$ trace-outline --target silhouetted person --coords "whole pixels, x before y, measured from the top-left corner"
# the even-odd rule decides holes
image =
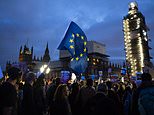
[[[71,108],[68,100],[69,90],[66,84],[62,84],[58,86],[54,95],[53,104],[52,114],[50,115],[72,115],[71,110]]]
[[[148,73],[143,73],[141,76],[142,81],[140,85],[137,89],[137,90],[133,92],[132,103],[131,111],[131,115],[154,115],[154,82],[152,82],[152,78],[150,74]]]
[[[34,98],[33,85],[36,78],[35,74],[31,72],[27,73],[27,75],[25,79],[25,83],[23,87],[23,95],[22,108],[23,112],[22,110],[23,113],[21,114],[26,115],[34,115],[35,113]]]
[[[45,85],[45,77],[43,73],[40,77],[39,75],[39,77],[34,84],[34,103],[36,111],[35,114],[38,115],[43,115],[45,113],[46,109],[46,98],[44,93],[45,91],[44,92],[45,88],[44,89]]]
[[[17,92],[16,85],[18,84],[16,84],[19,79],[20,79],[22,74],[20,70],[18,68],[12,67],[8,70],[8,75],[9,77],[7,81],[3,83],[0,87],[0,115],[16,115],[17,113]]]
[[[72,114],[75,115],[77,112],[78,111],[77,108],[79,108],[80,105],[77,105],[76,101],[77,103],[77,97],[79,93],[80,87],[78,83],[73,83],[71,87],[71,92],[69,96],[69,101],[71,106]]]
[[[22,115],[22,107],[23,93],[23,83],[19,83],[18,92],[17,96],[18,94],[18,115]]]
[[[95,95],[95,93],[96,93],[94,88],[93,85],[93,80],[89,78],[89,79],[86,80],[86,86],[84,86],[80,89],[79,96],[80,97],[78,97],[81,105],[80,105],[82,109],[84,107],[88,99]]]
[[[89,99],[88,100],[85,107],[84,112],[84,114],[82,115],[118,115],[115,109],[116,109],[115,106],[116,106],[114,102],[109,98],[107,96],[108,90],[106,84],[102,83],[98,85],[97,92],[94,96]]]
[[[55,92],[58,86],[60,85],[61,81],[59,77],[56,78],[56,80],[55,78],[53,82],[47,91],[46,95],[47,99],[47,103],[49,107],[49,111],[50,115],[52,111],[53,100]]]
[[[131,115],[130,112],[131,108],[130,110],[131,104],[132,95],[132,91],[130,87],[131,86],[127,86],[124,93],[123,100],[123,101],[124,115]]]

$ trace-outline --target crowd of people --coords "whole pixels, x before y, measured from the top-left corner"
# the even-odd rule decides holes
[[[151,75],[148,73],[143,73],[141,77],[143,82],[138,86],[133,82],[124,82],[114,83],[109,81],[105,81],[100,83],[96,83],[90,78],[83,81],[77,81],[73,83],[62,83],[60,78],[54,78],[47,82],[43,73],[37,78],[33,72],[29,72],[25,75],[24,79],[21,79],[22,73],[18,68],[13,67],[8,70],[8,74],[9,78],[7,80],[0,83],[0,115],[154,115],[154,84]]]

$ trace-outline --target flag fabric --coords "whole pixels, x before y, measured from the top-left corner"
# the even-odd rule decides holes
[[[72,22],[71,22],[67,31],[64,37],[64,38],[60,44],[58,48],[60,50],[68,50],[70,53],[72,57],[70,64],[71,68],[76,72],[80,74],[84,72],[85,72],[86,69],[88,64],[87,59],[87,38],[83,31],[82,30],[76,23]]]

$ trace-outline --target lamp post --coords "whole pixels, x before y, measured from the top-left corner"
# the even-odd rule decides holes
[[[45,64],[46,65],[42,65],[40,69],[40,73],[42,73],[49,74],[50,70],[50,68]]]

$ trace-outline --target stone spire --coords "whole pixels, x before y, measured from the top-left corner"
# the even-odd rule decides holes
[[[47,43],[45,53],[43,57],[43,61],[45,62],[49,62],[50,60],[49,50],[48,45],[48,41]]]

